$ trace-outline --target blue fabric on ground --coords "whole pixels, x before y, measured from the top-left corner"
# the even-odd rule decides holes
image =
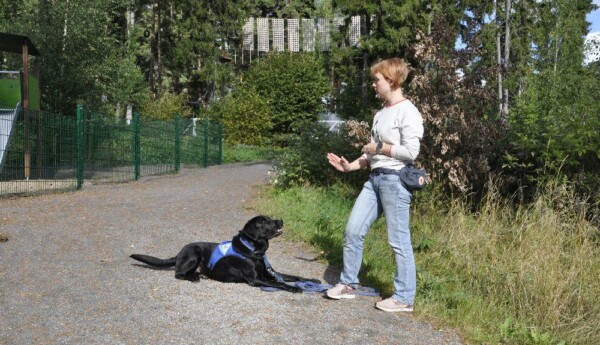
[[[362,286],[356,288],[355,294],[359,295],[375,297],[375,296],[379,296],[379,291],[373,288]]]
[[[320,284],[308,281],[297,281],[294,285],[300,288],[305,293],[323,293],[329,289],[333,288],[335,286],[328,284]],[[358,295],[373,297],[379,296],[379,292],[375,289],[370,287],[360,286],[355,289],[355,294]],[[261,287],[261,291],[271,292],[283,290],[275,287]]]
[[[308,293],[322,293],[331,288],[333,288],[333,286],[329,284],[321,284],[308,281],[298,281],[294,283],[296,284],[295,285],[303,290],[303,292]]]

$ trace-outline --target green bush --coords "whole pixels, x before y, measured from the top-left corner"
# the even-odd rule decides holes
[[[299,135],[290,140],[288,148],[276,164],[277,178],[275,184],[282,187],[307,184],[329,186],[341,180],[356,186],[361,185],[365,181],[367,172],[355,172],[348,174],[341,173],[329,165],[327,158],[327,153],[334,153],[351,161],[357,158],[361,153],[359,139],[349,134],[348,127],[344,127],[339,133],[330,132],[319,123],[305,126]]]
[[[330,90],[329,81],[321,60],[314,53],[300,53],[294,54],[274,53],[254,63],[243,77],[241,88],[254,87],[259,95],[268,102],[271,107],[271,117],[273,125],[273,134],[297,132],[304,122],[313,122],[317,120],[318,115],[323,109],[322,98],[328,95]]]
[[[254,87],[247,86],[239,88],[219,102],[212,104],[208,112],[209,119],[219,122],[223,125],[223,135],[225,143],[234,144],[261,145],[266,143],[272,125],[271,116],[271,109],[268,100],[260,96]]]
[[[182,118],[191,117],[192,111],[186,104],[186,95],[182,94],[178,95],[167,93],[158,99],[148,99],[142,106],[140,115],[142,119],[165,120],[171,120],[177,115]]]

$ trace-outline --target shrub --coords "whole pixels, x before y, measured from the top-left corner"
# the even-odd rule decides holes
[[[178,95],[167,93],[158,99],[150,99],[143,104],[141,110],[141,117],[145,119],[164,120],[172,120],[177,114],[181,117],[191,117],[191,109],[185,104],[186,96],[183,94]]]
[[[209,118],[222,124],[224,141],[230,144],[237,144],[260,145],[265,144],[269,135],[269,131],[272,127],[271,115],[271,108],[267,100],[263,98],[259,95],[254,87],[247,86],[239,88],[233,93],[225,97],[222,101],[212,104],[209,110]]]
[[[273,134],[297,132],[303,127],[302,123],[316,121],[318,113],[323,110],[322,98],[329,93],[329,82],[324,70],[322,61],[313,53],[283,54],[274,53],[256,62],[250,68],[244,76],[240,86],[243,88],[254,87],[259,96],[268,101],[271,107],[271,117],[273,125]]]
[[[288,148],[276,165],[277,176],[276,185],[285,187],[289,186],[306,184],[327,186],[341,180],[356,186],[361,185],[366,178],[366,173],[355,172],[350,174],[344,174],[332,168],[327,161],[327,153],[334,153],[351,161],[355,159],[361,154],[360,149],[365,141],[364,135],[359,135],[369,126],[364,123],[352,122],[348,125],[343,127],[339,133],[330,132],[320,124],[310,124],[305,126],[300,135],[290,140]]]

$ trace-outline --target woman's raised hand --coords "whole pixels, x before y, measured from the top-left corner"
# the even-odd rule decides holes
[[[329,163],[337,170],[343,172],[349,172],[350,170],[350,164],[344,157],[340,157],[332,153],[328,153],[327,156]]]

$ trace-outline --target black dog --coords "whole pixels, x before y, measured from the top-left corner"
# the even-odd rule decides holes
[[[240,282],[259,287],[273,287],[292,292],[302,292],[300,288],[286,284],[285,281],[308,281],[320,284],[320,280],[308,279],[291,275],[278,273],[272,269],[265,256],[270,240],[282,234],[283,221],[270,218],[266,216],[256,216],[248,221],[242,230],[230,241],[221,243],[201,242],[190,243],[183,247],[176,257],[168,259],[161,259],[146,255],[134,254],[129,257],[151,266],[158,267],[175,267],[175,278],[198,282],[200,275],[222,282]]]

